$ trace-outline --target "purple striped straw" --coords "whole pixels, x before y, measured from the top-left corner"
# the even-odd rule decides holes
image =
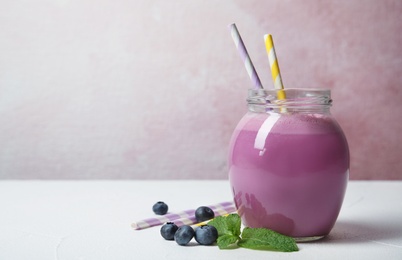
[[[256,71],[248,53],[243,41],[237,28],[235,24],[234,23],[230,25],[229,26],[230,32],[236,47],[242,60],[244,64],[248,74],[253,83],[255,89],[262,89],[263,87]]]
[[[162,215],[151,218],[146,219],[132,223],[132,228],[136,230],[139,230],[155,226],[164,224],[164,223],[173,221],[181,219],[190,218],[194,216],[195,216],[195,210],[197,209],[190,209],[184,211]],[[233,202],[222,202],[217,204],[206,206],[208,207],[215,211],[215,210],[224,208],[233,207],[235,207],[234,206]]]

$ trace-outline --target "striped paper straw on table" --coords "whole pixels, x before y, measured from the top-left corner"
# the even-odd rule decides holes
[[[186,218],[182,218],[177,220],[171,221],[173,222],[178,226],[188,225],[192,225],[198,223],[194,215]],[[232,213],[233,213],[237,210],[236,209],[234,205],[233,206],[229,206],[227,207],[214,209],[215,217],[226,215]],[[209,221],[205,221],[205,224],[208,222]],[[204,222],[203,222],[199,224],[202,225]]]
[[[199,223],[195,223],[192,225],[193,229],[195,229],[200,226],[205,225],[207,225],[210,221],[219,216],[228,216],[229,214],[233,214],[237,212],[237,209],[234,207],[230,207],[232,208],[227,208],[224,210],[219,211],[221,212],[214,212],[216,213],[214,218],[209,220],[204,221]]]
[[[139,230],[163,224],[167,222],[177,221],[175,220],[186,221],[183,219],[190,219],[191,222],[191,217],[195,216],[195,213],[196,209],[190,209],[188,210],[182,211],[180,212],[167,214],[165,215],[161,215],[146,219],[132,223],[132,228],[136,230]],[[233,202],[222,202],[217,204],[206,206],[210,208],[215,212],[217,212],[222,209],[234,207],[234,206]]]
[[[273,35],[267,34],[264,37],[265,45],[268,56],[268,59],[270,64],[271,72],[274,84],[275,89],[279,90],[283,90],[284,88],[278,62],[272,36]],[[282,91],[278,91],[278,99],[285,99],[286,97],[284,92]]]
[[[235,24],[230,24],[229,27],[231,34],[232,37],[239,54],[244,64],[248,74],[253,83],[255,89],[262,89],[263,87],[256,71],[248,53],[243,41],[237,28]]]

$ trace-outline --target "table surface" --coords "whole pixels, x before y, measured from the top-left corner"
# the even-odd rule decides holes
[[[160,226],[137,231],[131,228],[131,222],[154,216],[151,206],[157,201],[163,200],[168,204],[170,212],[179,211],[231,200],[231,193],[228,181],[189,181],[0,181],[0,259],[30,259],[53,260],[75,259],[80,260],[97,259],[268,259],[395,259],[402,259],[402,181],[350,181],[343,206],[337,222],[330,235],[320,241],[298,244],[300,251],[289,253],[245,249],[221,250],[216,246],[202,246],[192,243],[188,246],[179,246],[173,241],[166,241],[159,234]]]

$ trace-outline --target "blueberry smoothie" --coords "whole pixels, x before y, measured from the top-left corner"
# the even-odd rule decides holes
[[[228,162],[229,170],[229,178],[233,191],[236,206],[245,226],[270,228],[280,233],[297,238],[311,240],[325,236],[330,232],[338,216],[343,201],[349,174],[349,152],[346,139],[339,125],[329,113],[292,113],[248,112],[241,120],[233,133],[230,145]]]

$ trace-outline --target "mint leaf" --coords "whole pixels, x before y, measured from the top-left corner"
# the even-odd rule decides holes
[[[241,231],[240,230],[241,224],[241,220],[239,214],[231,214],[227,216],[220,216],[213,219],[212,221],[208,222],[208,225],[212,225],[216,228],[218,232],[218,237],[217,242],[219,249],[230,249],[236,247],[236,243],[240,238]]]
[[[298,251],[298,248],[293,238],[281,234],[269,229],[261,228],[244,228],[242,233],[241,230],[241,217],[237,214],[229,214],[231,215],[217,217],[209,222],[208,223],[216,228],[218,232],[217,244],[220,249],[233,249],[239,247],[263,250],[274,250],[287,252]]]
[[[298,251],[298,248],[293,238],[286,236],[269,229],[261,228],[251,228],[245,227],[242,233],[242,237],[237,244],[240,247],[252,249],[266,249],[270,250],[274,249],[275,250],[287,252]]]
[[[236,243],[239,239],[239,237],[237,236],[226,234],[228,235],[223,235],[218,237],[217,242],[219,248],[222,249],[234,249],[238,247]]]
[[[218,231],[219,236],[220,235],[225,235],[229,234],[235,236],[240,236],[241,232],[240,230],[241,224],[241,220],[239,215],[237,214],[230,214],[226,216],[220,216],[215,218],[209,222],[208,221],[208,225],[212,225],[216,227]]]

